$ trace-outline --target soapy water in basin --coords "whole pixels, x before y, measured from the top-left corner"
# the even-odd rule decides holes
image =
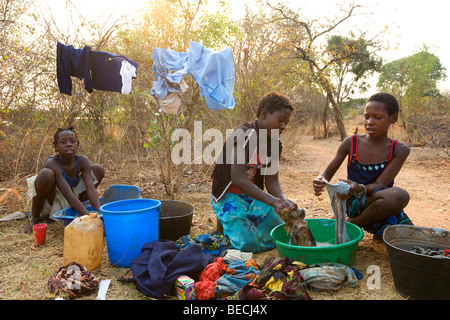
[[[316,242],[316,247],[322,247],[333,246],[334,244],[330,242]]]

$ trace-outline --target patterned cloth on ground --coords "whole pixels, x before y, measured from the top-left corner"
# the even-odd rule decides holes
[[[219,278],[216,282],[216,294],[219,299],[223,299],[236,293],[246,285],[252,282],[255,277],[260,273],[260,268],[258,264],[252,259],[248,260],[248,261],[230,260],[225,274]]]
[[[72,262],[56,270],[50,277],[47,282],[47,288],[52,294],[59,295],[67,295],[69,299],[73,299],[85,294],[88,294],[98,289],[99,283],[98,279],[93,274],[80,264],[75,262]]]
[[[209,254],[213,255],[218,256],[225,250],[231,247],[229,240],[223,235],[217,232],[210,232],[212,233],[200,235],[196,238],[192,239],[190,235],[184,236],[175,241],[175,244],[179,249],[183,249],[189,246],[194,245],[199,246],[202,250],[203,254]]]
[[[292,260],[286,257],[279,259],[274,257],[262,268],[259,275],[250,283],[246,285],[236,293],[228,298],[230,300],[259,300],[263,299],[282,300],[312,300],[305,287],[305,283],[300,271],[303,268],[307,265]]]
[[[202,280],[204,281],[199,281],[194,283],[195,291],[195,296],[196,300],[207,300],[214,299],[215,297],[215,284],[213,281],[207,280]]]
[[[337,290],[345,286],[349,286],[353,287],[357,286],[358,279],[356,274],[354,270],[347,266],[337,263],[322,263],[309,266],[300,271],[306,284],[316,289],[333,290]]]
[[[238,291],[247,284],[251,282],[255,276],[259,273],[259,265],[252,259],[245,261],[230,260],[226,261],[220,257],[216,257],[214,261],[205,268],[199,275],[199,281],[195,283],[196,300],[204,300],[215,299],[219,300],[225,298]]]
[[[227,271],[227,267],[223,258],[219,257],[218,257],[214,259],[213,263],[209,264],[199,275],[199,281],[208,280],[215,282],[222,275]]]

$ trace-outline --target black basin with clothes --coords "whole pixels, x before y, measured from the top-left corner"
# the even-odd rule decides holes
[[[189,235],[191,227],[194,210],[194,207],[190,204],[185,202],[173,200],[161,200],[161,209],[159,215],[159,240],[167,240],[176,241],[181,237],[185,235]]]
[[[444,250],[450,249],[450,232],[442,229],[421,227],[408,225],[395,225],[387,227],[384,232],[383,237],[388,253],[395,286],[398,292],[402,295],[408,298],[422,300],[427,300],[450,299],[450,257],[445,256]]]

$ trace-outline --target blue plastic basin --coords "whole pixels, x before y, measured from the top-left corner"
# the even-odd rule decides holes
[[[130,199],[134,199],[141,198],[140,188],[136,186],[130,185],[111,185],[104,193],[102,197],[99,198],[100,205],[102,205],[115,201]],[[72,222],[75,218],[80,216],[80,213],[75,210],[71,207],[69,207],[52,214],[51,218],[63,221],[65,227]],[[92,211],[94,210],[92,206],[89,201],[82,202],[88,211]],[[103,219],[102,215],[103,214],[99,213],[99,217]]]
[[[103,216],[106,240],[107,244],[109,261],[112,264],[119,267],[130,267],[132,260],[140,255],[143,244],[159,240],[159,213],[161,206],[161,202],[153,199],[127,199],[108,203],[101,206],[100,210]]]

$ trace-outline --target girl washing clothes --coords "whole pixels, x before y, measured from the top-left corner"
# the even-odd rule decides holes
[[[274,247],[274,242],[270,235],[270,231],[282,222],[278,214],[284,209],[294,210],[298,208],[294,202],[286,198],[281,188],[278,176],[278,164],[282,149],[282,143],[278,137],[286,128],[294,109],[289,99],[284,95],[274,92],[269,92],[260,100],[257,112],[257,119],[252,122],[242,124],[237,127],[224,145],[220,159],[222,163],[216,162],[212,176],[212,194],[211,199],[213,208],[218,220],[218,230],[228,237],[233,247],[242,251],[257,253]]]
[[[57,154],[46,159],[43,166],[37,175],[27,179],[29,196],[32,201],[31,208],[31,219],[24,228],[24,232],[31,232],[33,225],[40,222],[43,218],[48,217],[52,214],[67,207],[71,207],[82,215],[89,214],[89,212],[81,202],[89,200],[94,209],[98,212],[100,206],[98,193],[96,189],[103,179],[105,172],[103,167],[98,164],[91,165],[90,161],[84,156],[77,154],[79,146],[79,141],[73,126],[66,128],[59,128],[54,135],[53,145]]]
[[[343,180],[351,186],[347,195],[339,195],[346,200],[348,221],[362,227],[368,232],[374,234],[374,239],[379,240],[385,228],[390,225],[401,224],[413,224],[403,210],[409,202],[409,195],[407,191],[397,187],[393,187],[394,180],[410,152],[409,147],[403,143],[388,137],[388,128],[398,120],[399,105],[395,97],[387,93],[378,93],[371,96],[366,103],[364,113],[364,126],[367,134],[361,135],[354,135],[345,139],[340,146],[334,158],[327,167],[313,182],[314,191],[316,196],[321,195],[325,187],[324,181],[330,181],[346,157],[348,157],[347,166],[347,180]]]

